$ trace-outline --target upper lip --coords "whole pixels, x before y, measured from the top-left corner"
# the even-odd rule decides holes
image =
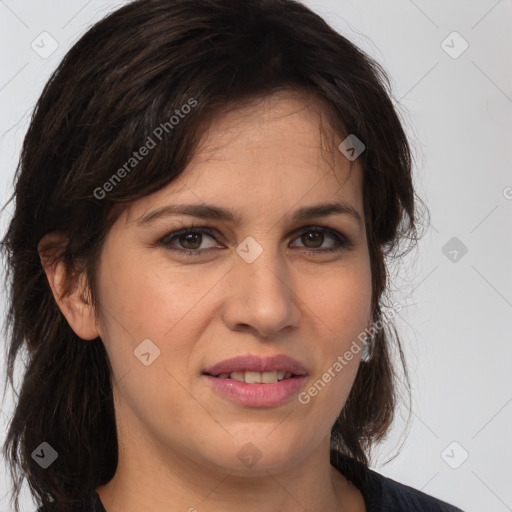
[[[216,376],[225,373],[244,371],[264,372],[280,370],[288,372],[297,375],[306,375],[307,372],[304,366],[298,361],[286,355],[275,355],[268,357],[261,357],[253,355],[247,355],[245,356],[239,356],[224,360],[204,370],[203,373]]]

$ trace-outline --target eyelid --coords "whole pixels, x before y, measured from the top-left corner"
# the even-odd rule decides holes
[[[308,254],[328,254],[352,249],[355,244],[350,237],[336,229],[321,225],[310,225],[306,225],[296,229],[286,237],[291,237],[293,241],[298,236],[306,232],[317,232],[325,234],[335,240],[336,246],[329,248],[307,248],[305,245],[301,246],[301,252]],[[179,229],[172,230],[159,240],[156,244],[176,252],[193,256],[204,254],[212,250],[222,248],[220,247],[212,247],[204,249],[195,249],[177,248],[171,247],[170,241],[181,236],[191,233],[205,234],[218,242],[215,233],[219,230],[204,225],[189,223],[182,223]]]

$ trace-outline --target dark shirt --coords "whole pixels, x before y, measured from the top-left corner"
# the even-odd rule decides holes
[[[426,494],[420,491],[395,481],[382,475],[347,457],[340,456],[339,459],[331,454],[331,464],[359,489],[364,498],[367,512],[463,512],[461,509]],[[93,492],[77,505],[71,512],[106,512],[97,493]],[[40,507],[36,512],[51,512]]]

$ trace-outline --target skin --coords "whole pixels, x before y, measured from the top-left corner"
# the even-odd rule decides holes
[[[295,93],[277,93],[258,102],[224,114],[215,121],[183,175],[164,189],[132,203],[109,232],[102,251],[98,273],[100,311],[95,311],[87,299],[87,281],[82,275],[71,293],[61,297],[66,277],[63,266],[42,261],[56,299],[71,328],[85,341],[101,336],[113,367],[114,395],[119,444],[119,462],[114,479],[96,490],[108,512],[163,511],[215,512],[248,511],[365,511],[363,495],[329,463],[329,433],[348,396],[360,362],[360,352],[305,406],[295,397],[276,407],[242,407],[217,393],[200,374],[208,366],[236,355],[263,355],[286,354],[302,362],[309,372],[303,391],[320,378],[371,323],[371,272],[364,222],[361,169],[357,162],[349,162],[336,148],[342,139],[334,134],[331,150],[318,127],[331,131],[316,109]],[[147,225],[138,225],[136,220],[165,204],[199,204],[203,202],[226,208],[242,216],[240,223],[200,219],[183,215],[163,217]],[[361,215],[362,224],[344,213],[293,222],[290,215],[299,207],[337,201],[348,203]],[[329,254],[320,251],[338,244],[327,232],[310,241],[304,233],[312,226],[326,226],[349,238],[354,245]],[[165,247],[156,243],[174,230],[202,226],[212,228],[214,237],[176,238]],[[249,264],[234,250],[249,235],[263,247],[262,255]],[[147,367],[134,355],[133,350],[147,338],[160,349],[160,356]],[[262,456],[252,467],[245,466],[236,454],[250,441]],[[181,248],[215,248],[198,256],[187,256],[168,247]]]

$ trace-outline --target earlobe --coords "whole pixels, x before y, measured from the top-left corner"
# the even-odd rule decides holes
[[[68,282],[70,278],[67,274],[64,262],[55,258],[55,250],[48,249],[49,242],[55,242],[58,235],[52,234],[47,236],[39,243],[38,250],[41,259],[41,263],[46,274],[51,290],[59,308],[74,332],[81,338],[85,340],[92,340],[99,336],[96,321],[95,311],[90,299],[90,293],[85,274],[81,274],[72,282]]]

